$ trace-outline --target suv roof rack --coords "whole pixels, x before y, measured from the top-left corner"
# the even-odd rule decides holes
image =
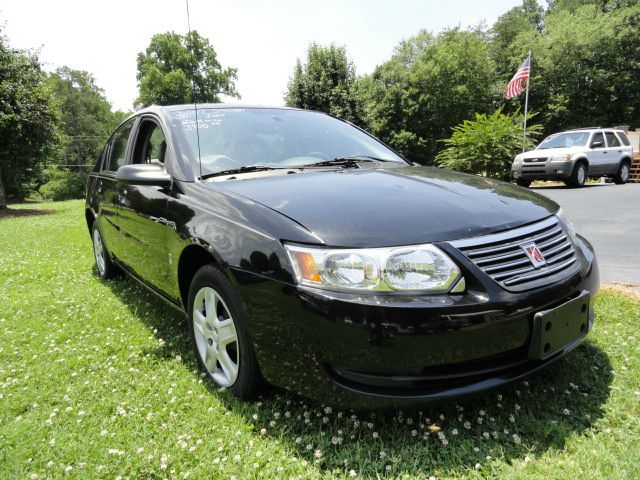
[[[569,129],[573,131],[580,130],[588,130],[599,129],[610,128],[608,127],[597,126],[593,126],[591,127],[583,127],[571,129]]]

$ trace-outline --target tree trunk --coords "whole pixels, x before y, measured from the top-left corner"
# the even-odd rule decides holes
[[[0,167],[0,211],[6,209],[7,207],[7,203],[5,190],[2,178],[2,170]]]

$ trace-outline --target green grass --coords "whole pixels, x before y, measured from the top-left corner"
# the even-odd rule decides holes
[[[127,278],[102,283],[95,275],[89,235],[84,224],[81,201],[25,206],[55,210],[51,215],[0,219],[0,478],[257,478],[325,478],[357,476],[367,478],[640,478],[640,298],[608,290],[599,294],[597,323],[589,341],[565,359],[525,382],[468,400],[440,404],[419,412],[359,413],[327,408],[275,388],[256,404],[238,402],[201,377],[190,349],[183,317]]]

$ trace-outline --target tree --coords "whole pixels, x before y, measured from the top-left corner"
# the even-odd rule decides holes
[[[348,58],[345,48],[332,44],[326,47],[313,43],[308,46],[307,60],[304,66],[298,58],[285,95],[286,106],[322,111],[361,125],[364,111],[357,92],[355,67]]]
[[[471,117],[477,112],[488,112],[494,110],[497,98],[495,66],[490,56],[489,37],[479,29],[469,30],[452,29],[444,31],[435,37],[426,32],[421,32],[415,37],[401,44],[390,60],[379,66],[369,78],[363,79],[363,91],[367,122],[373,132],[410,159],[422,163],[432,163],[439,148],[438,140],[447,137],[451,127]]]
[[[110,104],[106,98],[103,90],[96,85],[93,76],[85,71],[74,70],[68,67],[61,67],[49,75],[48,82],[53,98],[60,113],[61,149],[57,159],[57,163],[69,165],[91,165],[95,163],[105,143],[120,121],[129,114],[122,112],[112,112]]]
[[[493,55],[499,73],[509,73],[510,67],[506,52],[517,36],[522,32],[535,31],[542,31],[543,27],[544,8],[540,6],[536,0],[522,0],[522,4],[511,9],[499,17],[491,29],[493,48]]]
[[[490,115],[484,114],[476,114],[474,120],[466,120],[461,124],[453,128],[453,133],[451,137],[442,141],[448,147],[437,154],[436,159],[439,165],[447,169],[459,171],[467,173],[484,175],[488,177],[503,180],[509,180],[513,158],[520,152],[523,146],[523,116],[518,112],[506,114],[500,108]],[[541,130],[540,125],[530,125],[527,129],[527,134],[525,140],[525,149],[531,149],[534,145],[533,139],[538,136]]]
[[[37,55],[28,51],[12,49],[0,31],[0,140],[0,205],[0,209],[6,208],[8,198],[20,198],[28,192],[30,183],[38,176],[46,159],[50,158],[56,147],[57,139],[56,116],[45,81],[46,77],[40,66]]]
[[[532,73],[529,101],[530,107],[541,112],[541,118],[547,133],[578,127],[594,125],[640,125],[640,84],[636,81],[640,76],[640,58],[637,47],[640,43],[640,5],[624,6],[622,2],[608,2],[604,7],[599,1],[583,5],[577,2],[558,2],[545,14],[543,32],[529,31],[519,33],[507,50],[511,68],[502,78],[503,86],[525,57],[528,50],[532,51]],[[521,102],[520,98],[511,103]]]
[[[217,59],[217,54],[207,39],[194,30],[185,36],[172,32],[157,34],[152,37],[149,47],[137,55],[137,77],[139,89],[139,96],[136,101],[137,106],[181,104],[195,102],[219,102],[221,94],[236,97],[240,97],[235,88],[235,80],[237,80],[237,68],[223,68]]]

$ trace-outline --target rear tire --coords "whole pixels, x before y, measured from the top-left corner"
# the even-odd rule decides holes
[[[237,397],[244,400],[251,400],[263,391],[266,384],[259,367],[239,298],[233,287],[221,271],[213,265],[209,264],[199,269],[192,280],[189,291],[188,316],[189,330],[195,355],[199,365],[217,385],[227,388]]]
[[[629,162],[625,160],[621,163],[619,168],[613,179],[616,184],[626,184],[629,180],[630,170],[630,166]]]
[[[98,227],[97,221],[94,221],[92,228],[92,235],[94,251],[94,256],[99,277],[104,280],[112,278],[116,276],[120,273],[120,269],[113,263],[107,250]]]
[[[531,180],[527,180],[519,178],[520,179],[516,179],[516,184],[521,187],[525,188],[529,188],[532,182]]]
[[[578,188],[583,187],[587,177],[587,168],[584,162],[578,162],[575,166],[571,175],[564,183],[569,187],[574,188]]]

